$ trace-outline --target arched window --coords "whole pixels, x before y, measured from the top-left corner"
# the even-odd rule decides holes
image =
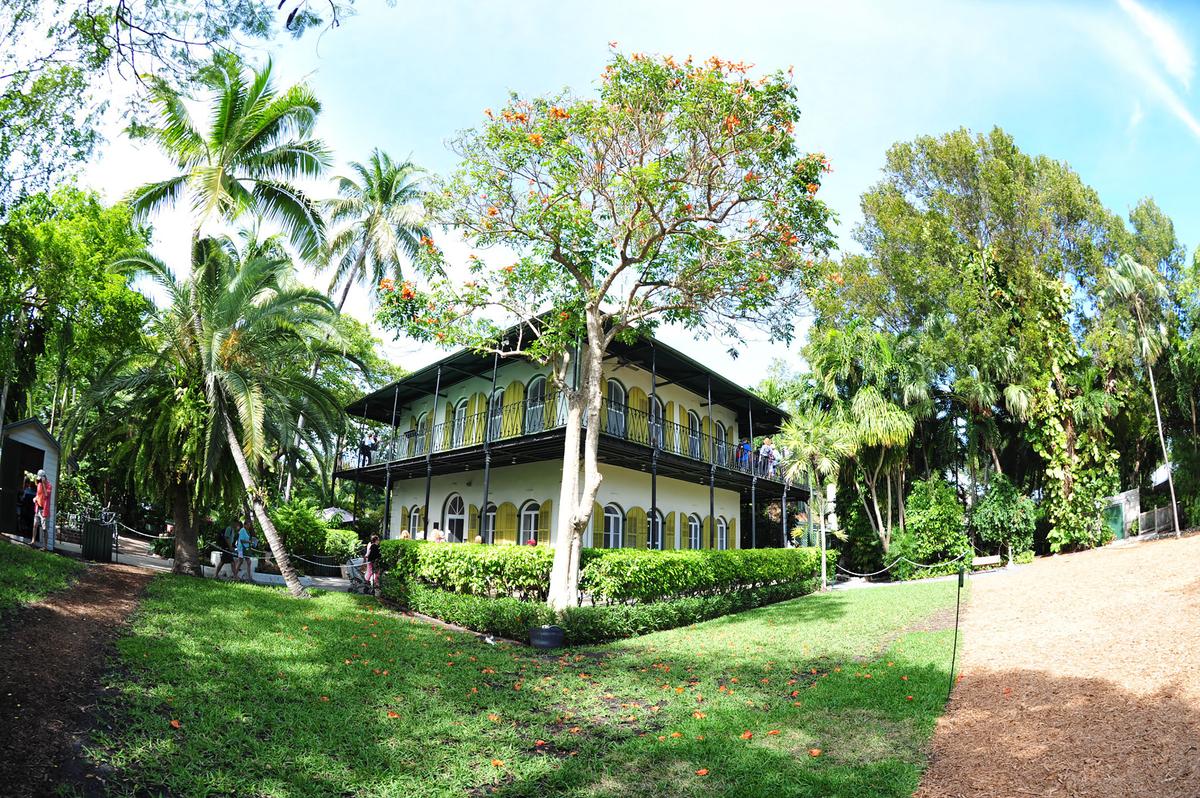
[[[465,503],[461,496],[453,493],[446,501],[443,516],[443,526],[447,542],[463,542],[465,537],[467,517]]]
[[[408,531],[413,539],[417,539],[418,535],[423,531],[423,526],[421,520],[421,511],[422,507],[419,505],[414,505],[410,510]]]
[[[689,410],[687,416],[688,432],[689,450],[690,456],[696,459],[700,459],[701,455],[701,422],[698,414],[693,411]]]
[[[714,442],[715,446],[716,462],[722,465],[727,465],[727,453],[726,428],[722,422],[715,422]]]
[[[626,428],[626,392],[620,382],[611,378],[608,382],[607,397],[607,419],[606,430],[609,434],[620,437],[624,437]]]
[[[717,548],[721,550],[728,549],[728,525],[725,517],[717,517]]]
[[[494,440],[499,438],[501,434],[503,413],[503,389],[497,389],[493,393],[489,401],[488,420],[488,440]]]
[[[621,508],[615,504],[609,504],[604,509],[604,547],[609,549],[622,548],[623,540],[625,521],[625,515]]]
[[[525,428],[525,433],[534,433],[539,432],[543,429],[545,417],[546,379],[540,375],[534,377],[527,385],[526,395]]]
[[[661,511],[657,511],[647,518],[647,548],[654,550],[662,550],[664,546],[663,536],[664,532],[664,520]]]
[[[452,439],[452,447],[455,448],[461,447],[464,443],[467,418],[468,400],[464,398],[454,407]]]
[[[652,446],[662,449],[664,445],[664,411],[662,402],[656,395],[650,398],[649,411],[649,431]]]
[[[687,548],[697,550],[701,548],[702,522],[699,516],[693,514],[688,517],[688,543]]]
[[[537,502],[529,501],[522,507],[520,515],[520,538],[519,543],[525,543],[531,539],[537,540],[539,523],[540,506]]]
[[[414,444],[414,454],[419,455],[424,454],[428,443],[429,429],[429,413],[422,413],[418,418],[416,429],[416,434]]]
[[[495,535],[497,508],[494,503],[489,503],[482,519],[482,523],[481,536],[484,542],[490,544],[495,542]]]

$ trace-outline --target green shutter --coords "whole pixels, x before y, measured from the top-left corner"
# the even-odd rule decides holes
[[[678,445],[675,412],[675,407],[673,402],[669,401],[665,403],[664,412],[664,447],[667,451],[678,452]]]
[[[631,507],[626,514],[626,526],[624,534],[625,539],[624,548],[645,548],[646,544],[647,518],[646,511],[639,507]]]
[[[557,401],[558,393],[557,389],[548,378],[545,397],[544,416],[544,423],[545,429],[553,429],[559,426],[562,422],[559,417],[558,400]]]
[[[676,512],[669,512],[666,516],[663,534],[663,544],[662,548],[665,550],[674,550],[676,547],[675,533],[676,525]]]
[[[649,443],[648,425],[649,399],[646,393],[637,387],[631,387],[628,391],[626,401],[628,409],[626,437],[630,440],[645,444]]]
[[[711,548],[711,543],[710,539],[712,532],[712,521],[711,516],[706,516],[702,522],[702,527],[700,545],[700,549],[707,549]]]
[[[399,531],[409,531],[411,536],[411,530],[409,530],[409,507],[405,505],[400,506],[400,518]]]
[[[418,530],[411,531],[413,538],[417,537],[418,532],[424,532],[429,526],[427,519],[427,508],[423,505],[422,505],[419,512],[420,526]]]
[[[539,544],[545,545],[549,544],[550,540],[552,509],[552,500],[548,499],[541,503],[539,510],[537,539]]]
[[[495,543],[515,545],[517,541],[517,507],[509,502],[505,502],[497,507]]]
[[[736,532],[736,519],[730,519],[728,523],[728,549],[735,549],[739,548],[737,535]]]
[[[468,523],[468,542],[475,542],[475,538],[480,535],[480,513],[478,507],[472,504],[469,508]]]
[[[706,462],[711,461],[712,455],[712,426],[711,421],[707,415],[702,418],[701,425],[700,458]]]
[[[520,436],[523,432],[524,416],[525,383],[518,381],[512,381],[504,391],[502,402],[501,438]]]
[[[594,503],[592,518],[592,548],[605,548],[604,531],[604,514],[602,506],[598,503]]]

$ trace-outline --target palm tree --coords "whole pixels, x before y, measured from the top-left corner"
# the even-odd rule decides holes
[[[280,92],[274,87],[270,61],[261,69],[248,69],[238,58],[224,55],[199,72],[198,81],[211,91],[211,125],[203,132],[193,119],[179,91],[161,79],[151,78],[150,98],[158,117],[149,134],[178,167],[177,175],[136,188],[126,200],[140,219],[189,195],[195,218],[194,244],[204,225],[215,218],[231,223],[248,211],[278,224],[304,259],[316,258],[324,239],[324,223],[314,203],[291,181],[321,176],[331,160],[323,144],[311,134],[321,106],[306,85],[299,84]]]
[[[853,427],[837,414],[813,404],[797,410],[785,425],[780,436],[782,449],[789,452],[791,459],[787,466],[787,477],[793,481],[804,480],[808,485],[813,508],[819,517],[820,541],[822,564],[822,590],[827,586],[826,559],[826,486],[835,481],[842,464],[855,453],[856,443]]]
[[[1161,278],[1153,269],[1142,264],[1126,254],[1121,256],[1116,264],[1105,271],[1104,290],[1111,302],[1131,310],[1136,329],[1133,334],[1138,351],[1145,366],[1150,385],[1160,443],[1166,469],[1172,507],[1175,536],[1181,535],[1170,457],[1165,437],[1153,366],[1165,344],[1165,329],[1161,319],[1163,306],[1168,298],[1168,292]]]
[[[352,176],[340,176],[335,179],[339,196],[325,203],[331,223],[343,225],[329,241],[330,258],[337,264],[330,287],[331,292],[343,286],[336,310],[341,313],[353,284],[365,281],[371,291],[377,290],[385,279],[400,281],[404,280],[403,263],[415,259],[423,237],[427,240],[431,232],[424,226],[421,202],[424,192],[420,180],[423,171],[410,161],[396,162],[386,153],[376,148],[366,164],[351,161]],[[291,497],[294,463],[290,457],[283,492],[285,501]],[[305,422],[302,414],[297,420],[297,434],[303,430]],[[313,361],[311,376],[315,376],[320,361]]]
[[[266,509],[264,492],[255,484],[254,469],[266,459],[270,443],[283,440],[301,404],[312,421],[308,435],[326,442],[337,421],[338,406],[326,389],[309,376],[280,366],[305,361],[318,354],[331,355],[337,351],[330,343],[333,306],[326,295],[294,284],[290,260],[262,254],[270,248],[261,248],[244,257],[229,238],[198,240],[191,275],[182,281],[149,252],[132,256],[125,261],[151,277],[166,293],[170,303],[156,314],[140,354],[139,366],[108,389],[128,392],[140,385],[179,383],[191,410],[184,420],[190,440],[195,440],[195,456],[186,460],[189,483],[215,491],[221,488],[224,476],[235,472],[288,587],[298,598],[306,595]],[[170,447],[148,438],[152,431],[139,423],[143,449]]]

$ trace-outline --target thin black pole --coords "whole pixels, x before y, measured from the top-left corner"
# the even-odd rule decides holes
[[[426,447],[426,482],[424,508],[423,531],[424,538],[428,540],[429,524],[429,506],[431,495],[432,461],[432,452],[436,438],[435,434],[438,402],[440,395],[440,381],[443,368],[439,365],[435,381],[435,391],[433,399],[433,406],[429,426],[429,440]]]
[[[782,539],[782,544],[785,548],[789,546],[790,537],[788,529],[787,496],[787,491],[788,485],[785,479],[784,483],[781,502],[782,506],[781,519]]]
[[[662,435],[661,427],[656,437],[654,427],[654,410],[657,402],[656,389],[657,378],[656,367],[656,350],[651,339],[651,373],[652,377],[651,390],[649,428],[652,449],[651,464],[651,513],[650,524],[654,526],[658,534],[658,548],[665,548],[665,542],[662,538],[666,531],[658,523],[657,496],[657,476],[658,450]]]
[[[485,431],[483,444],[484,452],[483,495],[481,509],[481,536],[485,543],[494,543],[494,529],[488,534],[487,521],[487,511],[489,496],[491,458],[490,450],[491,426],[491,409],[496,386],[498,363],[498,353],[494,353],[491,385],[485,405]]]
[[[391,462],[394,458],[394,454],[396,438],[396,415],[398,399],[398,383],[395,387],[391,417],[391,428],[387,459],[385,466],[385,506],[384,529],[384,538],[390,538],[392,498],[391,477]]]
[[[711,382],[711,373],[707,378],[707,414],[709,425],[710,439],[709,443],[710,455],[708,459],[710,464],[709,496],[710,500],[710,548],[716,548],[715,488],[715,464],[711,455],[711,436],[712,428],[711,409],[712,405]]]
[[[958,632],[959,630],[959,615],[961,603],[961,592],[965,579],[965,567],[960,565],[958,573],[958,582],[956,602],[956,614],[954,640],[952,652],[952,659],[950,669],[950,682],[947,695],[947,700],[949,700],[955,681],[955,676],[954,672],[956,660]]]
[[[756,486],[758,475],[757,463],[752,469],[751,496],[751,548],[757,548],[756,527]],[[748,401],[748,421],[750,429],[751,457],[753,463],[757,456],[754,446],[754,438],[753,415],[752,403]]]

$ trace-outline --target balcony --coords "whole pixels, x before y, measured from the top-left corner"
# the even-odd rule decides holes
[[[495,404],[486,412],[474,414],[458,412],[452,420],[405,431],[394,428],[380,439],[369,460],[356,449],[345,450],[338,459],[338,477],[377,482],[370,476],[382,474],[384,464],[391,464],[400,479],[412,466],[428,457],[434,462],[449,460],[469,466],[486,445],[496,454],[525,453],[525,460],[546,458],[556,444],[561,453],[561,434],[566,418],[566,402],[563,396],[551,396],[544,400],[528,399],[503,405]],[[603,401],[600,414],[602,450],[618,447],[623,451],[644,457],[639,463],[612,457],[602,459],[629,467],[645,467],[654,448],[660,453],[659,463],[667,466],[660,474],[685,471],[693,478],[708,474],[713,465],[725,482],[736,476],[747,482],[754,478],[791,486],[784,476],[782,462],[739,450],[737,443],[713,437],[700,429],[669,422],[645,409]]]

